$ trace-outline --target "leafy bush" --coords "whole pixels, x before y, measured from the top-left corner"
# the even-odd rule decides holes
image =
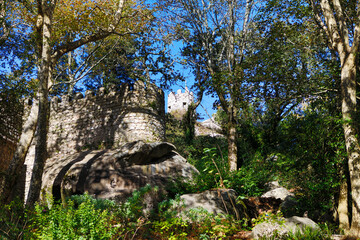
[[[329,234],[323,230],[315,230],[311,228],[306,228],[302,231],[290,232],[287,237],[286,239],[293,240],[330,240],[332,239],[330,234]]]
[[[89,197],[89,195],[85,194],[83,195],[74,195],[70,197],[71,201],[73,202],[75,207],[79,206],[80,205],[85,202],[89,202],[93,205],[95,209],[100,210],[105,210],[114,209],[118,206],[117,205],[114,201],[106,199],[97,199]]]
[[[153,235],[156,235],[162,239],[187,239],[189,231],[191,233],[191,224],[186,220],[182,217],[179,216],[179,212],[183,206],[178,195],[175,199],[171,199],[165,200],[159,204],[158,209],[158,215],[156,219],[152,223]]]
[[[37,239],[111,239],[115,234],[118,227],[112,225],[113,216],[106,210],[96,209],[96,200],[87,195],[81,196],[81,203],[76,207],[73,200],[67,200],[66,208],[58,204],[53,204],[50,209],[39,205],[35,206],[36,213],[34,221],[34,227],[36,227],[36,235]]]
[[[151,185],[147,185],[138,190],[133,192],[131,197],[130,197],[124,202],[118,206],[117,210],[114,214],[117,222],[121,227],[121,231],[118,232],[118,236],[122,239],[133,239],[137,235],[145,235],[150,234],[149,227],[144,227],[150,225],[150,218],[154,215],[156,210],[156,206],[148,206],[154,204],[149,202],[149,197],[154,197],[158,192],[158,187],[152,187]]]
[[[242,196],[260,196],[264,191],[264,187],[265,183],[272,179],[273,173],[270,166],[268,166],[263,161],[257,160],[248,165],[243,167],[239,170],[230,172],[228,169],[227,152],[221,152],[216,148],[204,148],[202,158],[197,161],[192,159],[194,165],[199,170],[199,174],[195,178],[193,183],[181,183],[180,180],[176,186],[172,186],[172,191],[180,193],[186,193],[201,192],[209,189],[220,188],[230,188],[235,190]]]
[[[333,206],[334,202],[333,200],[337,195],[342,176],[341,171],[346,161],[346,155],[341,124],[341,120],[337,117],[329,116],[325,110],[319,109],[317,111],[311,110],[305,111],[303,117],[290,116],[282,122],[282,142],[279,147],[280,153],[275,164],[277,173],[282,180],[289,183],[288,186],[296,190],[296,194],[303,211],[309,211],[309,214],[316,214],[317,216],[311,215],[312,218],[317,218],[328,213]]]
[[[244,197],[251,196],[260,196],[265,190],[264,184],[272,180],[273,174],[270,168],[266,167],[266,163],[259,161],[252,161],[254,162],[250,165],[245,166],[238,170],[230,173],[228,179],[226,187],[236,190],[239,195]]]
[[[32,234],[30,226],[31,226],[31,218],[33,213],[26,208],[25,209],[23,202],[19,199],[17,199],[8,204],[0,207],[0,239],[6,240],[19,239],[32,239]]]
[[[200,239],[221,239],[234,234],[244,227],[244,221],[236,221],[230,216],[225,217],[225,216],[211,214],[206,210],[202,208],[194,208],[186,211],[182,211],[183,205],[179,197],[178,197],[173,200],[167,200],[162,202],[159,206],[159,211],[158,220],[154,221],[152,225],[155,235],[158,233],[162,239],[187,239],[191,238]]]
[[[281,212],[276,213],[276,214],[269,212],[265,212],[261,214],[255,219],[252,219],[252,223],[254,227],[255,226],[259,224],[264,222],[271,223],[277,223],[280,225],[284,223],[285,221],[285,220]]]
[[[147,215],[152,214],[144,210],[150,207],[146,205],[149,204],[145,201],[149,199],[147,199],[147,195],[153,195],[157,193],[158,191],[158,187],[152,187],[151,185],[147,184],[146,186],[141,188],[138,190],[133,192],[131,197],[128,198],[124,203],[120,205],[117,213],[120,218],[123,219],[127,219],[127,221],[136,221],[141,217],[148,217],[144,215]],[[151,210],[155,210],[153,209],[148,209]]]
[[[196,178],[196,186],[198,187],[197,191],[202,191],[214,188],[224,187],[224,185],[229,174],[227,157],[223,157],[223,153],[216,148],[204,148],[203,152],[203,156],[202,156],[200,161],[194,162],[195,167],[199,170],[200,174]]]

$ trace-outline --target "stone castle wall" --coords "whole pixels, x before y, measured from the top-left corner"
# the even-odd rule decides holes
[[[21,133],[22,124],[23,108],[23,104],[13,97],[15,96],[3,96],[2,97],[0,93],[0,171],[6,171],[11,160]]]
[[[71,99],[68,95],[61,98],[55,97],[51,100],[50,115],[48,134],[48,148],[49,158],[61,155],[64,157],[73,153],[90,149],[116,148],[127,142],[141,140],[148,142],[163,141],[165,137],[165,104],[163,91],[153,84],[149,84],[145,85],[139,81],[134,84],[133,89],[130,90],[128,85],[122,85],[118,91],[114,91],[107,93],[102,89],[95,93],[90,91],[86,91],[85,98],[80,92]],[[35,144],[33,143],[30,149],[25,162],[26,167],[25,194],[26,200],[27,188],[31,174],[35,153]]]

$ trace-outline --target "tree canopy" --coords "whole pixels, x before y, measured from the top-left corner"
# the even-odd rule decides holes
[[[360,149],[358,139],[358,55],[360,40],[360,2],[356,0],[274,0],[264,1],[242,0],[158,0],[149,2],[132,0],[25,0],[18,1],[0,0],[0,116],[8,116],[21,105],[20,98],[31,96],[34,100],[29,119],[23,124],[22,132],[17,133],[18,147],[6,173],[0,176],[2,201],[6,202],[22,166],[30,144],[36,137],[36,156],[34,175],[27,205],[32,205],[38,198],[41,177],[47,153],[48,102],[51,95],[71,94],[79,87],[83,90],[102,86],[109,87],[136,80],[149,82],[158,77],[161,88],[165,88],[182,76],[177,71],[171,51],[174,43],[179,43],[181,49],[177,57],[180,64],[191,70],[194,80],[192,88],[197,94],[197,102],[192,105],[184,121],[189,125],[195,124],[193,111],[200,103],[204,94],[209,94],[216,98],[214,106],[219,110],[216,115],[226,137],[226,143],[221,143],[228,163],[221,165],[228,167],[231,172],[221,172],[230,176],[242,176],[243,170],[260,163],[279,171],[278,176],[298,185],[293,187],[306,197],[305,189],[324,201],[332,201],[329,196],[336,195],[336,200],[332,204],[337,207],[340,226],[358,235],[360,231]],[[0,117],[0,136],[8,135],[4,118]],[[185,141],[188,145],[195,144],[193,127],[185,126],[194,141]],[[323,183],[315,183],[309,176],[319,181],[323,177],[328,180]],[[313,206],[330,209],[327,205],[317,205],[312,197]],[[268,163],[272,159],[278,159],[277,163]],[[316,191],[323,192],[324,196],[317,195]],[[21,130],[16,122],[14,129]]]

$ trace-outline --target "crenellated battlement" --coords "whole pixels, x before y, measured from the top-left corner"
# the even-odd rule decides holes
[[[179,120],[181,120],[183,116],[186,112],[188,109],[189,105],[193,103],[194,101],[194,96],[192,92],[191,93],[187,87],[186,86],[184,94],[180,89],[176,92],[178,93],[171,92],[168,96],[168,102],[167,111],[173,115],[173,116]]]
[[[50,154],[75,152],[87,148],[98,148],[102,147],[113,148],[117,147],[127,142],[136,140],[153,141],[159,141],[163,140],[165,135],[164,122],[164,96],[163,91],[153,84],[148,84],[145,86],[142,82],[138,81],[131,88],[125,84],[120,87],[117,91],[112,91],[106,92],[104,88],[101,88],[96,92],[89,90],[85,92],[85,96],[81,93],[77,93],[73,96],[65,95],[60,98],[56,96],[51,99],[50,116],[48,136],[48,149]]]
[[[51,100],[51,107],[56,108],[65,109],[69,107],[79,106],[92,102],[96,101],[101,102],[106,102],[109,100],[115,100],[113,99],[121,100],[123,104],[133,104],[137,105],[141,103],[145,106],[148,100],[152,99],[159,100],[155,98],[163,98],[163,91],[153,84],[148,84],[146,85],[139,81],[130,87],[128,84],[122,84],[120,88],[116,90],[112,90],[108,92],[102,87],[97,91],[87,90],[84,95],[83,93],[79,92],[71,96],[69,95],[63,95],[62,97],[54,96]]]

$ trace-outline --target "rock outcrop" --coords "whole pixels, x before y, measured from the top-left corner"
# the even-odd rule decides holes
[[[202,193],[186,194],[180,196],[181,201],[184,206],[183,211],[187,211],[193,208],[202,208],[206,210],[210,213],[217,215],[228,215],[230,214],[240,219],[247,216],[246,215],[245,209],[242,205],[238,204],[237,199],[238,196],[235,190],[229,189],[217,189],[213,190],[208,190]]]
[[[223,133],[222,135],[222,130],[220,126],[217,124],[213,118],[211,118],[201,122],[197,122],[195,126],[195,135],[198,136],[203,136],[220,137],[224,137]]]
[[[171,144],[162,142],[160,143],[146,143],[142,141],[134,141],[126,144],[116,150],[106,150],[86,151],[66,157],[65,159],[58,157],[52,158],[47,161],[43,178],[43,186],[44,192],[51,192],[56,200],[63,195],[81,194],[86,192],[98,198],[103,198],[121,201],[129,196],[134,191],[148,184],[164,189],[172,181],[176,181],[181,178],[185,180],[192,178],[193,174],[197,172],[196,168],[191,165],[182,157],[174,151],[175,147]]]
[[[298,203],[295,198],[294,194],[290,192],[285,188],[280,186],[278,182],[275,181],[268,183],[267,186],[270,189],[260,197],[265,198],[273,198],[281,200],[280,208],[282,212],[285,217],[289,217],[293,216],[297,214],[297,209]]]
[[[217,215],[232,215],[236,218],[243,219],[245,218],[249,220],[258,218],[262,213],[269,212],[277,212],[279,209],[282,201],[279,199],[273,198],[251,197],[247,199],[239,199],[239,196],[234,189],[215,189],[211,190],[208,190],[200,193],[186,194],[180,196],[181,202],[184,205],[181,210],[186,212],[192,208],[202,208],[206,210],[210,213]]]
[[[294,196],[295,195],[291,193],[285,188],[280,186],[278,182],[274,181],[267,184],[268,187],[270,188],[269,191],[268,191],[261,196],[262,197],[271,197],[275,198],[280,199],[283,201],[288,197],[290,196]]]
[[[251,219],[255,219],[259,217],[262,214],[266,212],[276,213],[280,208],[280,204],[282,203],[281,199],[279,199],[271,197],[267,198],[263,197],[249,197],[249,198],[241,200],[245,205],[246,207],[247,214],[250,220]]]
[[[260,223],[253,228],[252,235],[252,239],[258,239],[264,237],[269,237],[267,238],[275,237],[280,238],[284,236],[289,234],[290,232],[294,233],[298,231],[303,232],[307,228],[315,230],[320,230],[320,228],[315,222],[308,218],[294,216],[290,218],[287,218],[280,222],[276,222],[272,221]]]

